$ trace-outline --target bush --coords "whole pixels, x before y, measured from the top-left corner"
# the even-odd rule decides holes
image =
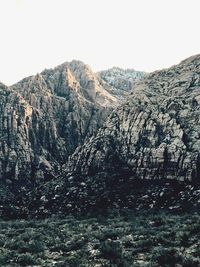
[[[184,267],[195,267],[200,266],[200,250],[197,245],[200,237],[200,232],[198,231],[200,224],[200,216],[191,214],[187,215],[173,215],[169,214],[165,215],[159,214],[139,214],[128,217],[111,217],[107,216],[98,218],[76,218],[72,217],[60,218],[49,218],[48,220],[28,221],[23,220],[19,221],[0,222],[0,267],[7,266],[14,267],[33,266],[78,267],[100,266],[109,267],[134,267],[138,266],[159,267],[172,267],[176,265]],[[191,252],[190,256],[186,257],[187,251]],[[186,252],[182,247],[188,247]]]
[[[37,261],[32,255],[28,254],[22,254],[18,256],[16,260],[16,263],[20,265],[18,266],[24,266],[37,265]]]
[[[8,266],[6,264],[10,263],[11,259],[12,259],[17,255],[13,252],[6,252],[8,253],[0,254],[0,266]]]
[[[80,267],[84,266],[82,264],[82,260],[80,256],[76,254],[72,256],[67,259],[65,263],[65,264],[67,264],[62,266],[61,264],[62,267],[66,266],[75,267]]]
[[[185,233],[183,233],[180,237],[180,245],[185,247],[189,246],[189,233],[187,232]]]
[[[44,252],[45,247],[44,246],[42,242],[35,240],[31,241],[29,243],[25,243],[25,242],[21,244],[18,248],[18,251],[21,253],[25,253],[29,252],[27,253],[37,254],[43,252]]]
[[[190,232],[190,234],[194,235],[195,234],[199,234],[200,230],[200,222],[193,224],[188,227],[188,229]]]
[[[168,267],[172,267],[174,266],[181,261],[181,257],[174,248],[161,248],[163,247],[156,249],[153,251],[152,260],[157,263],[161,266],[164,267],[164,266]]]
[[[121,243],[117,241],[107,240],[106,241],[101,243],[100,246],[100,250],[101,256],[112,261],[114,261],[118,258],[122,258],[123,254],[123,251]]]
[[[110,239],[115,240],[118,238],[120,233],[115,229],[105,229],[107,230],[103,232],[103,235],[101,239],[104,240]]]
[[[112,266],[125,267],[130,267],[130,265],[127,261],[124,256],[122,244],[118,241],[108,240],[100,244],[100,255],[104,258],[110,261],[110,267],[112,263],[114,265]]]
[[[145,252],[149,251],[152,246],[156,244],[155,243],[151,238],[147,238],[149,239],[142,240],[137,243],[137,245],[140,249],[141,252]]]
[[[197,247],[193,254],[195,257],[200,257],[200,248],[198,247]]]
[[[200,264],[199,260],[195,259],[191,257],[186,257],[188,258],[184,258],[182,262],[182,267],[199,267],[200,265]]]

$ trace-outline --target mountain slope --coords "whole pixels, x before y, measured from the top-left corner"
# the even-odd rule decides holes
[[[20,189],[27,186],[36,185],[53,177],[56,177],[60,172],[62,164],[67,161],[69,155],[72,154],[77,146],[82,145],[85,140],[94,134],[114,107],[118,104],[118,99],[112,95],[105,89],[110,87],[94,73],[91,71],[90,67],[79,61],[67,62],[53,69],[46,70],[39,74],[26,78],[9,88],[1,84],[1,92],[0,107],[1,111],[0,118],[0,180],[11,188]]]
[[[109,208],[132,208],[136,210],[156,208],[164,208],[186,210],[200,207],[199,180],[200,172],[200,54],[182,61],[179,65],[149,74],[135,84],[135,87],[127,99],[113,110],[106,113],[107,120],[103,117],[96,118],[102,125],[98,130],[91,127],[91,135],[83,138],[79,145],[77,134],[74,147],[75,151],[71,156],[56,179],[46,179],[44,183],[40,183],[31,190],[22,191],[19,195],[15,196],[11,205],[4,206],[3,213],[12,216],[45,216],[55,213],[61,214],[78,213],[84,214],[91,211],[103,210]],[[25,110],[31,108],[33,114],[37,113],[37,121],[45,126],[38,132],[39,126],[34,128],[41,154],[38,155],[45,159],[43,166],[50,166],[44,170],[51,169],[57,155],[48,143],[52,139],[50,134],[45,134],[50,129],[54,129],[53,122],[56,130],[59,134],[59,111],[62,101],[74,100],[72,108],[77,106],[77,110],[72,109],[78,126],[80,125],[81,115],[79,108],[87,107],[86,103],[94,104],[97,99],[97,106],[107,110],[107,98],[102,104],[102,97],[94,98],[94,93],[86,94],[84,84],[80,85],[82,76],[74,70],[72,81],[76,80],[71,87],[63,86],[67,80],[58,79],[60,86],[51,84],[51,76],[55,82],[54,72],[50,71],[45,72],[37,77],[33,77],[34,83],[33,88],[30,83],[26,84],[26,80],[14,87],[12,94],[19,95],[16,91],[20,92],[26,100],[21,97],[25,103]],[[91,84],[91,92],[97,91],[97,84],[101,88],[98,77]],[[25,121],[24,129],[34,121],[33,116],[29,115],[29,119]],[[68,142],[63,142],[61,146],[65,156]],[[38,101],[34,102],[29,97],[36,93]],[[55,99],[59,99],[58,105],[53,104],[53,108],[49,106]],[[111,101],[109,108],[114,106],[117,101]],[[83,106],[80,105],[79,99],[84,99]],[[62,109],[61,112],[64,116],[68,113]],[[37,171],[44,172],[38,167]],[[193,187],[188,183],[192,181]],[[3,91],[12,89],[4,88]],[[64,156],[60,162],[64,162]],[[41,80],[38,84],[37,79]]]
[[[15,179],[16,184],[19,177],[19,172],[23,180],[27,174],[28,177],[32,171],[30,166],[32,159],[32,149],[29,142],[29,128],[33,121],[34,120],[39,121],[39,115],[38,111],[33,108],[25,101],[21,95],[9,88],[1,84],[0,87],[0,110],[1,108],[0,117],[0,179],[10,184],[12,179]]]
[[[119,165],[130,170],[133,176],[143,178],[153,179],[158,178],[165,178],[185,180],[190,180],[199,178],[200,172],[200,122],[200,56],[198,55],[181,62],[179,65],[150,74],[137,84],[133,93],[122,106],[119,106],[110,116],[103,128],[98,131],[97,135],[76,150],[69,163],[67,170],[72,172],[84,174],[88,175],[108,170],[111,168],[118,173],[119,169],[114,167]]]
[[[120,89],[115,88],[114,91],[119,90],[118,94],[113,94],[113,88],[90,69],[92,68],[80,61],[74,60],[62,64],[53,69],[47,69],[36,75],[25,78],[9,88],[1,84],[3,96],[0,101],[1,117],[1,127],[0,138],[1,142],[0,153],[0,159],[1,169],[0,178],[9,188],[20,190],[25,187],[34,187],[40,184],[58,176],[61,172],[61,165],[66,162],[71,154],[89,138],[94,135],[113,109],[123,100],[124,94],[120,95]],[[5,94],[9,94],[5,98]]]
[[[145,209],[163,209],[185,211],[200,208],[199,178],[200,174],[200,101],[200,54],[188,59],[173,67],[149,74],[135,85],[135,89],[125,102],[120,105],[111,113],[106,121],[96,134],[77,148],[63,167],[63,172],[58,178],[36,188],[27,194],[19,196],[16,201],[17,207],[24,216],[45,216],[55,213],[61,214],[98,212],[110,208],[130,208],[137,211]]]

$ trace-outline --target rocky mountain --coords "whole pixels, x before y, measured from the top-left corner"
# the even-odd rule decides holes
[[[112,89],[111,90],[110,92],[118,97],[120,97],[128,94],[134,87],[135,82],[138,81],[143,78],[146,74],[145,72],[140,71],[136,71],[133,69],[123,69],[118,67],[114,67],[107,70],[102,71],[98,72],[98,74],[104,81],[110,85]]]
[[[66,63],[53,70],[46,70],[39,75],[27,78],[10,88],[1,85],[3,94],[10,94],[1,103],[3,113],[8,114],[12,113],[7,106],[11,103],[19,119],[19,136],[24,140],[24,145],[16,149],[16,141],[11,153],[11,146],[9,142],[12,131],[8,130],[8,125],[15,119],[2,119],[2,128],[7,135],[7,149],[2,148],[4,162],[13,162],[10,168],[13,170],[13,166],[29,166],[23,170],[30,170],[31,165],[32,177],[29,181],[41,180],[45,182],[39,182],[30,190],[21,190],[7,206],[3,205],[3,213],[12,216],[46,216],[53,213],[66,214],[77,212],[84,213],[112,208],[131,208],[136,210],[154,208],[182,209],[200,207],[199,181],[200,173],[200,122],[200,55],[196,55],[183,61],[178,65],[149,74],[134,84],[134,89],[125,101],[121,102],[117,96],[110,93],[109,85],[98,76],[88,71],[88,67],[77,61]],[[16,164],[22,150],[30,156],[30,164]],[[15,167],[15,173],[21,169]],[[17,181],[19,176],[14,176]],[[50,175],[55,179],[49,179]]]
[[[53,69],[47,69],[36,75],[25,78],[9,88],[1,84],[0,115],[0,181],[13,192],[23,190],[34,187],[60,175],[62,171],[62,165],[68,160],[68,156],[72,154],[78,146],[80,146],[89,138],[94,135],[110,113],[120,102],[123,98],[123,94],[120,96],[120,89],[111,86],[97,74],[93,72],[89,66],[80,61],[74,60],[63,64]],[[118,94],[112,92],[118,90]]]
[[[45,216],[55,213],[63,214],[92,212],[112,208],[130,208],[135,210],[148,209],[189,210],[200,207],[199,179],[200,175],[200,138],[199,134],[200,130],[200,54],[183,61],[178,65],[146,75],[143,79],[135,84],[135,89],[124,102],[113,110],[105,122],[94,135],[77,148],[63,167],[63,173],[56,179],[41,185],[28,193],[23,194],[16,199],[17,207],[24,216]]]
[[[0,180],[4,181],[7,186],[17,189],[40,183],[58,175],[61,169],[61,165],[67,161],[69,155],[73,153],[76,147],[82,145],[82,143],[94,134],[114,107],[118,104],[119,100],[114,96],[108,92],[109,86],[92,71],[89,66],[79,61],[75,61],[65,63],[53,69],[45,70],[41,73],[34,76],[28,77],[9,88],[1,84],[0,86],[1,90],[0,107],[1,111],[0,118]]]
[[[133,92],[123,104],[114,110],[102,128],[98,131],[97,135],[76,150],[69,162],[67,170],[73,173],[75,172],[88,175],[112,169],[118,173],[120,168],[126,168],[130,170],[132,176],[147,179],[157,179],[166,178],[184,180],[190,180],[199,179],[200,171],[200,105],[200,56],[198,55],[181,62],[179,65],[149,74],[142,80],[138,82]]]

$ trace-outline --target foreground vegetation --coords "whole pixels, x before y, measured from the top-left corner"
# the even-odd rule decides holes
[[[152,267],[164,266],[193,267],[200,266],[200,215],[194,214],[176,215],[163,213],[161,214],[149,214],[137,215],[126,213],[113,212],[112,214],[91,218],[77,219],[73,217],[68,217],[60,219],[56,218],[41,220],[30,220],[0,221],[0,266],[44,266],[68,267],[106,266],[133,267],[145,266]]]

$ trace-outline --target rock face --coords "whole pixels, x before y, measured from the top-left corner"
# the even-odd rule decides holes
[[[120,98],[120,97],[128,94],[134,87],[135,82],[138,81],[143,78],[146,74],[145,72],[140,71],[136,71],[133,69],[124,69],[117,67],[113,67],[113,68],[106,70],[98,72],[98,75],[107,83],[112,87],[111,93],[115,95],[116,97]]]
[[[0,85],[0,110],[1,108],[0,117],[0,178],[7,182],[8,184],[11,183],[11,179],[19,180],[17,179],[20,172],[22,177],[27,175],[28,177],[31,172],[30,164],[32,155],[32,153],[29,141],[29,130],[28,130],[33,118],[37,120],[39,116],[38,112],[31,107],[18,93],[12,90],[1,84]]]
[[[81,147],[78,148],[71,158],[67,166],[67,172],[78,173],[82,175],[91,176],[103,172],[110,172],[111,169],[115,174],[122,170],[129,170],[131,176],[143,179],[149,179],[164,178],[184,180],[192,180],[199,179],[200,175],[200,67],[200,56],[197,55],[182,62],[176,66],[149,74],[142,81],[138,82],[132,95],[128,98],[126,102],[113,111],[104,125],[98,132],[96,136],[92,138]]]
[[[1,92],[0,107],[1,111],[0,124],[0,180],[4,179],[8,184],[12,184],[13,179],[16,181],[14,185],[39,183],[42,180],[47,180],[51,177],[57,176],[60,172],[62,164],[66,162],[68,158],[78,146],[82,145],[88,138],[95,134],[97,130],[102,124],[110,113],[113,108],[117,106],[119,102],[123,97],[122,88],[118,86],[116,82],[110,85],[98,75],[93,72],[89,66],[80,61],[73,60],[72,62],[67,62],[53,69],[48,69],[39,74],[26,78],[9,88],[1,84]],[[125,72],[120,74],[120,78],[126,80]],[[115,70],[115,76],[119,75]],[[107,77],[105,72],[102,76]]]
[[[134,84],[134,89],[124,102],[119,102],[121,97],[111,94],[112,88],[90,70],[89,67],[78,61],[64,64],[53,70],[46,70],[35,76],[27,78],[10,88],[0,85],[0,106],[1,110],[0,125],[1,134],[0,147],[1,180],[5,180],[7,185],[18,185],[21,189],[20,194],[14,196],[13,200],[7,206],[2,199],[0,190],[0,213],[10,216],[47,216],[53,213],[66,214],[78,212],[84,214],[91,211],[103,210],[109,207],[113,208],[129,208],[137,210],[143,209],[162,208],[185,210],[186,206],[199,208],[200,160],[200,55],[196,55],[183,61],[178,65],[146,75],[143,79]],[[34,189],[27,191],[22,188],[28,182]],[[193,185],[187,185],[192,181]]]
[[[46,70],[39,74],[26,78],[9,88],[1,84],[0,89],[1,96],[0,101],[0,180],[4,180],[11,187],[22,187],[28,185],[38,184],[42,181],[56,176],[60,173],[61,165],[66,162],[69,155],[73,153],[76,147],[82,145],[85,140],[94,134],[111,111],[118,103],[118,99],[107,91],[110,86],[93,73],[90,67],[79,61],[73,61],[62,64],[54,69]]]

